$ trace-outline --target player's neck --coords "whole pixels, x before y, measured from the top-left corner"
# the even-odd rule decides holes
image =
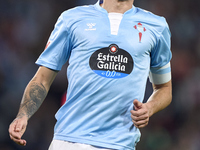
[[[118,13],[122,13],[122,14],[126,12],[128,10],[132,8],[133,2],[135,0],[104,0],[103,4],[101,4],[101,8],[102,7],[106,10],[107,10],[108,13],[113,12]]]

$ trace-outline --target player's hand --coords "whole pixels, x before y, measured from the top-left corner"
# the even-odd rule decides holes
[[[146,105],[146,104],[139,102],[136,98],[133,102],[134,106],[134,110],[131,110],[131,115],[132,121],[135,127],[140,128],[142,128],[148,125],[150,114],[149,116],[149,111]]]
[[[21,138],[25,131],[27,126],[28,119],[25,117],[21,117],[23,118],[17,118],[10,124],[9,129],[9,134],[11,139],[16,143],[22,146],[25,146],[26,144],[26,140],[22,139]]]

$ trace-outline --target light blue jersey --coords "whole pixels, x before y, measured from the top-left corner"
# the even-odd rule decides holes
[[[134,150],[136,144],[140,138],[140,130],[133,126],[130,110],[133,110],[133,100],[137,99],[142,102],[143,101],[146,84],[149,73],[162,76],[170,73],[170,67],[169,63],[171,58],[170,45],[170,32],[167,24],[164,18],[138,8],[134,6],[122,15],[114,13],[109,15],[106,10],[99,6],[99,1],[94,5],[78,7],[64,12],[60,16],[50,37],[46,48],[37,61],[36,64],[44,66],[54,70],[60,70],[65,63],[69,58],[69,65],[67,71],[68,82],[67,101],[58,111],[56,115],[57,122],[55,126],[54,139],[88,144],[100,147],[121,150]],[[170,81],[169,77],[165,82]],[[158,84],[164,81],[160,80]]]

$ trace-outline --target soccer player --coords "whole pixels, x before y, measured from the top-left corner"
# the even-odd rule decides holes
[[[9,128],[10,136],[12,140],[21,145],[26,145],[26,141],[22,137],[26,129],[28,120],[38,109],[44,100],[53,81],[57,73],[69,58],[69,65],[67,71],[68,82],[67,99],[65,103],[58,111],[55,116],[57,120],[54,131],[54,136],[51,144],[48,150],[94,150],[96,149],[135,150],[136,145],[140,138],[140,133],[139,129],[145,127],[148,123],[151,116],[169,105],[172,99],[171,88],[171,76],[170,61],[171,57],[170,44],[170,31],[165,19],[142,9],[138,8],[133,5],[133,0],[106,0],[99,1],[94,5],[83,6],[74,8],[63,12],[59,18],[51,34],[44,51],[36,62],[40,67],[33,78],[26,87],[16,119],[12,122]],[[143,103],[145,88],[148,77],[152,83],[154,91],[146,103]]]

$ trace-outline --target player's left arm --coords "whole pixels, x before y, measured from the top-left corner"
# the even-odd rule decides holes
[[[149,115],[151,116],[156,113],[165,108],[171,103],[172,99],[172,86],[171,79],[169,82],[162,84],[152,84],[153,86],[153,93],[148,100],[146,104],[149,109]]]
[[[134,124],[137,128],[142,128],[149,124],[149,118],[154,114],[162,110],[168,106],[171,103],[172,99],[172,87],[171,80],[166,83],[162,84],[153,84],[153,92],[146,103],[142,103],[137,100],[134,100],[134,110],[131,110],[131,117]]]
[[[170,61],[172,57],[171,48],[171,35],[168,24],[167,25],[166,19],[162,17],[158,19],[160,20],[158,21],[163,22],[157,27],[156,28],[158,32],[154,32],[156,33],[156,41],[155,46],[151,51],[151,55],[150,72],[149,77],[150,81],[153,85],[153,92],[151,96],[149,98],[146,103],[142,103],[141,100],[133,100],[134,108],[131,112],[131,117],[134,125],[139,128],[145,127],[148,123],[151,116],[161,110],[165,108],[170,104],[172,100],[171,69]]]

